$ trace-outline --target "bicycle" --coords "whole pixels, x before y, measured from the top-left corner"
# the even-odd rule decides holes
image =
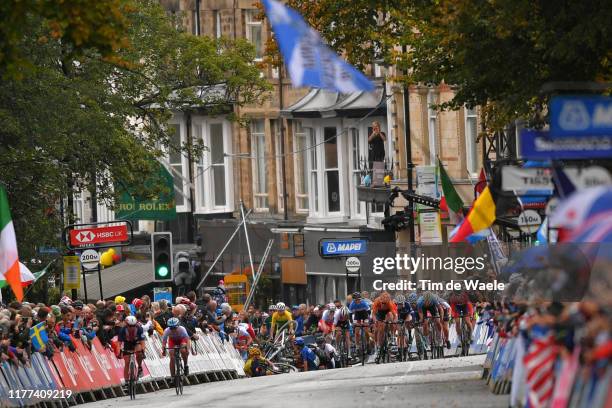
[[[174,380],[175,390],[177,395],[183,395],[183,372],[184,374],[183,360],[180,351],[182,347],[178,347],[168,347],[167,350],[173,350],[174,354],[174,363],[175,369]]]
[[[340,327],[340,340],[337,345],[337,351],[340,358],[340,368],[349,367],[349,359],[348,354],[346,334],[347,332],[347,328],[343,326],[344,327]]]
[[[443,358],[444,356],[444,348],[442,344],[442,334],[439,328],[435,323],[434,319],[438,319],[441,317],[430,317],[428,322],[429,326],[429,339],[431,350],[431,355],[432,359]]]
[[[402,321],[398,321],[399,326],[397,334],[398,354],[398,361],[408,361],[410,352],[410,346],[412,342],[412,337],[411,330],[406,327],[406,322]]]
[[[136,359],[136,355],[135,351],[123,351],[123,354],[126,354],[130,356],[128,371],[128,377],[126,380],[127,390],[131,400],[134,400],[136,396],[136,383],[138,380],[138,372]]]
[[[380,347],[378,355],[376,359],[376,363],[379,364],[380,362],[385,363],[390,363],[390,353],[389,348],[391,344],[391,338],[392,332],[388,327],[397,323],[398,322],[391,322],[385,321],[384,324],[383,341]]]
[[[460,333],[458,333],[460,342],[461,356],[468,356],[471,343],[471,332],[463,314],[464,313],[460,313],[459,317],[460,325]]]
[[[368,336],[365,329],[370,327],[369,323],[354,323],[353,327],[360,327],[360,352],[361,366],[365,365],[366,358],[368,354],[367,347]]]
[[[418,323],[420,324],[415,324],[415,334],[414,338],[417,352],[417,356],[419,360],[428,360],[427,349],[427,342],[424,335],[423,330],[422,323]]]

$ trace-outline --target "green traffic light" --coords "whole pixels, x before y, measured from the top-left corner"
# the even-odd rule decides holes
[[[169,274],[169,270],[167,266],[160,266],[158,269],[158,275],[161,277],[165,277]]]

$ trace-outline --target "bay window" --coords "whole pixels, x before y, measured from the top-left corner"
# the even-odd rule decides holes
[[[324,141],[325,175],[326,198],[327,212],[340,212],[340,179],[339,175],[338,142],[336,135],[336,127],[324,127],[323,130]]]
[[[168,162],[170,166],[170,171],[174,180],[175,198],[176,208],[177,212],[184,212],[189,211],[189,203],[187,197],[189,197],[189,193],[187,184],[184,180],[188,180],[188,160],[187,156],[183,151],[183,147],[186,141],[185,128],[181,122],[174,122],[169,124],[169,137],[170,141],[167,156]]]
[[[294,156],[294,172],[295,186],[296,208],[296,212],[308,212],[308,181],[307,177],[308,173],[307,156],[308,152],[306,150],[308,146],[308,129],[303,128],[300,121],[294,121],[294,150],[296,153]]]

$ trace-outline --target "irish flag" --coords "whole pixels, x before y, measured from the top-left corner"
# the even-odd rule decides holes
[[[440,209],[448,212],[451,222],[456,224],[463,218],[462,210],[464,205],[462,200],[455,189],[450,178],[446,172],[440,159],[438,159],[438,164],[442,190],[444,195],[440,202]]]
[[[18,301],[22,301],[23,297],[23,292],[21,284],[20,269],[15,232],[11,218],[7,194],[5,188],[0,185],[0,280],[6,280],[11,287]]]

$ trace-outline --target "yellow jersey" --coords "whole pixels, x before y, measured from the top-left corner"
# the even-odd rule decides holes
[[[292,315],[289,311],[285,310],[284,312],[280,313],[278,311],[273,313],[272,318],[271,324],[271,328],[274,328],[275,331],[277,327],[279,327],[283,325],[287,322],[293,320]]]

